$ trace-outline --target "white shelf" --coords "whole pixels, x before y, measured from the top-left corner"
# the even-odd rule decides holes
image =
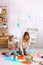
[[[32,43],[36,44],[36,48],[38,48],[38,29],[36,28],[27,28],[28,33],[29,32],[31,39],[31,43]]]

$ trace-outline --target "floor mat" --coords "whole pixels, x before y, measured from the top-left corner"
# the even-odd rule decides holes
[[[17,62],[12,62],[11,65],[23,65],[23,64],[18,62],[16,63]]]
[[[30,51],[30,54],[34,55],[35,53],[36,55],[36,51]]]
[[[5,60],[9,60],[15,62],[22,62],[20,60],[16,59],[16,58],[12,60],[11,57],[4,56]]]

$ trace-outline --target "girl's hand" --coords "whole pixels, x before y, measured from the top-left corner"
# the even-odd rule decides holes
[[[8,46],[8,49],[12,49],[12,46]]]
[[[14,45],[13,48],[16,49],[16,45]]]
[[[23,57],[24,55],[24,53],[22,52]]]

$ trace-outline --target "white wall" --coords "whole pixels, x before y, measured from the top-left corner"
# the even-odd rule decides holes
[[[0,5],[4,4],[2,5],[8,5],[8,19],[10,20],[8,20],[9,34],[14,34],[15,36],[20,34],[17,33],[19,29],[19,33],[20,31],[21,30],[23,29],[24,26],[24,28],[29,27],[34,27],[39,29],[39,39],[38,37],[39,44],[38,42],[39,46],[39,47],[43,47],[43,20],[41,22],[40,17],[42,17],[43,18],[43,0],[0,0]],[[38,20],[36,21],[32,20],[28,22],[29,21],[25,21],[23,25],[22,20],[21,23],[22,25],[20,29],[15,26],[16,22],[17,22],[15,16],[19,15],[20,16],[23,14],[29,14],[33,17],[35,14],[38,18]]]

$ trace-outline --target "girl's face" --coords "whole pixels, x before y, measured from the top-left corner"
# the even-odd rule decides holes
[[[29,37],[28,35],[25,35],[25,39],[26,41],[30,38]]]
[[[11,40],[14,41],[14,37],[13,36]]]

